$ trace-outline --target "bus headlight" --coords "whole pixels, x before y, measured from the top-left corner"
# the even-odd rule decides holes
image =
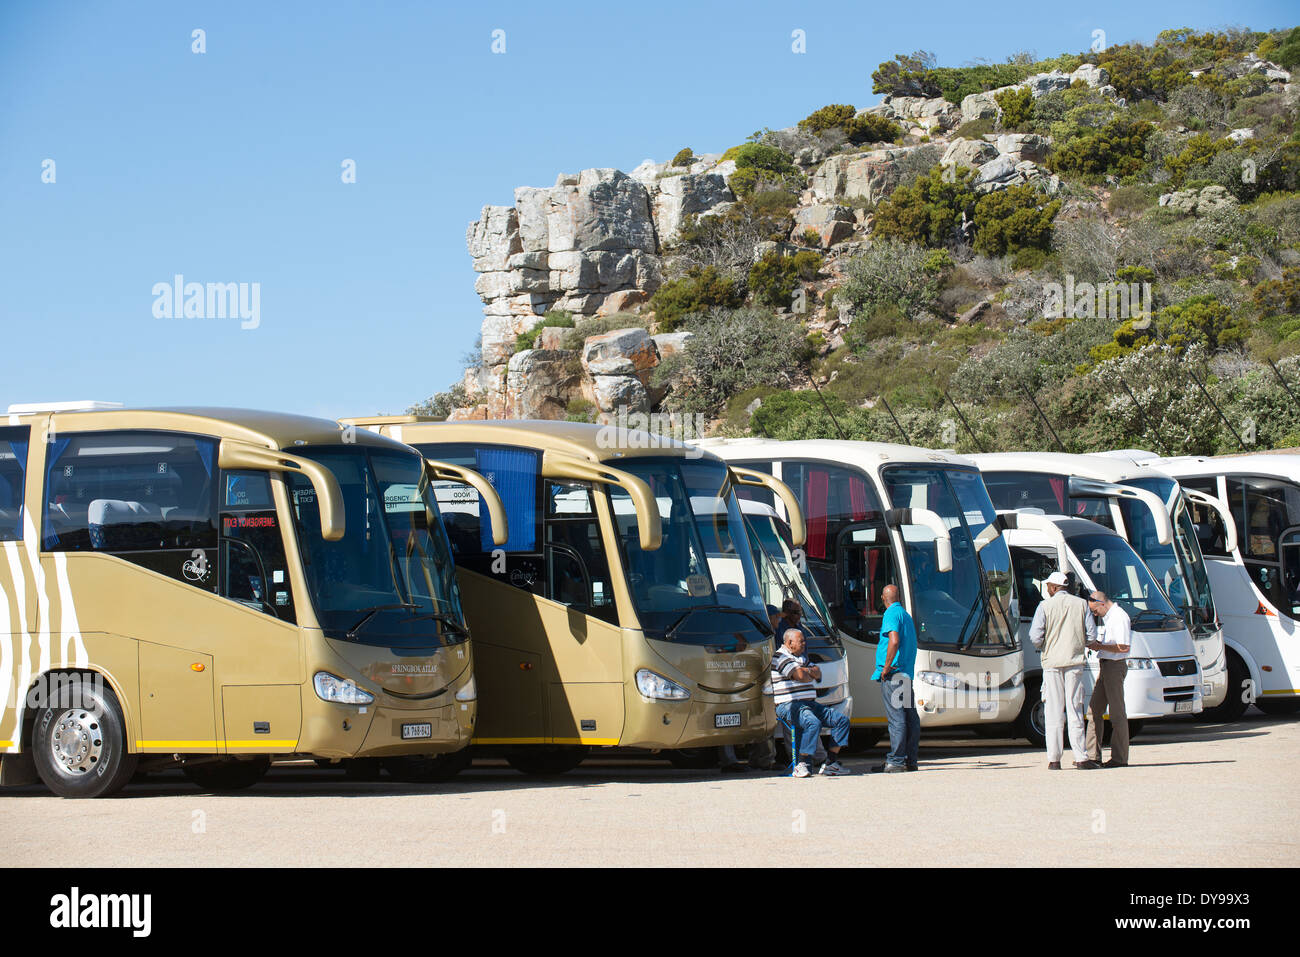
[[[923,671],[918,673],[917,680],[924,682],[934,687],[955,690],[965,686],[956,676],[930,671]]]
[[[1129,670],[1150,670],[1156,667],[1154,660],[1147,658],[1127,658],[1127,666]]]
[[[476,685],[474,676],[471,676],[465,684],[455,693],[455,700],[464,702],[476,700],[477,696]]]
[[[644,697],[666,700],[682,700],[689,699],[690,695],[687,690],[674,682],[652,671],[645,669],[641,669],[636,672],[636,683],[639,691]]]
[[[324,671],[315,673],[314,686],[318,697],[327,702],[357,705],[365,705],[374,702],[374,696],[359,688],[353,681],[343,679]]]

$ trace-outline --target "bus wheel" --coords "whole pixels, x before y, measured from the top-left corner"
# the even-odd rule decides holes
[[[76,685],[82,708],[44,707],[37,711],[32,732],[33,758],[39,777],[52,792],[62,797],[87,798],[107,796],[117,792],[133,777],[138,763],[138,756],[127,752],[124,719],[112,691],[105,686],[97,687],[88,680]]]
[[[265,774],[270,766],[270,759],[266,757],[259,757],[249,760],[230,759],[183,766],[182,771],[186,778],[203,790],[214,791],[229,791],[246,789],[257,783]]]
[[[686,748],[684,749],[668,749],[664,753],[674,768],[686,770],[704,770],[718,767],[719,759],[715,748]]]
[[[1045,709],[1041,696],[1041,678],[1033,677],[1025,680],[1025,700],[1020,713],[1016,720],[1015,725],[1020,736],[1025,738],[1036,748],[1044,746],[1046,742]]]
[[[1241,718],[1248,706],[1246,699],[1246,684],[1249,679],[1249,672],[1239,655],[1231,649],[1225,651],[1227,661],[1228,687],[1226,697],[1220,705],[1201,711],[1201,718],[1208,721],[1219,722],[1232,722]]]
[[[508,751],[505,758],[512,768],[523,773],[533,775],[556,775],[565,773],[577,767],[587,756],[587,748],[583,746],[534,746]]]
[[[394,780],[405,783],[441,783],[449,780],[471,765],[472,759],[468,748],[448,754],[429,756],[400,756],[383,759],[383,767]]]
[[[354,759],[344,759],[340,763],[347,780],[352,781],[372,782],[380,780],[382,769],[382,763],[380,759],[374,758],[356,758]]]
[[[1266,714],[1274,716],[1283,716],[1295,714],[1300,710],[1300,697],[1295,698],[1271,699],[1258,699],[1254,702],[1258,708]]]
[[[884,736],[884,731],[879,728],[856,728],[850,730],[849,745],[845,750],[851,754],[859,754],[864,753],[877,745]]]

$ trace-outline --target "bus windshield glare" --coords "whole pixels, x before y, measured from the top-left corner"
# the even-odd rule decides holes
[[[1170,478],[1144,478],[1127,480],[1123,484],[1153,492],[1165,502],[1173,520],[1174,542],[1164,547],[1157,542],[1154,522],[1149,510],[1142,503],[1121,499],[1120,503],[1126,525],[1130,531],[1130,542],[1162,584],[1175,608],[1186,609],[1189,625],[1212,625],[1215,620],[1215,610],[1203,558],[1196,533],[1176,482]]]
[[[764,607],[744,522],[727,467],[722,462],[676,458],[621,459],[618,467],[645,481],[657,500],[662,526],[662,544],[656,551],[641,550],[634,507],[629,494],[618,486],[608,487],[618,525],[627,580],[643,630],[652,637],[682,642],[713,644],[748,632],[748,640],[760,640],[768,632]]]
[[[355,447],[347,449],[294,449],[295,454],[314,459],[330,469],[338,481],[345,504],[345,536],[337,542],[322,539],[315,490],[304,475],[289,472],[292,505],[307,578],[325,636],[393,647],[416,648],[459,643],[467,637],[452,557],[420,455],[395,450]]]
[[[1113,534],[1086,534],[1069,537],[1069,546],[1084,568],[1088,569],[1096,588],[1104,593],[1114,603],[1120,605],[1129,616],[1135,629],[1148,631],[1175,630],[1184,627],[1183,619],[1173,608],[1143,562],[1125,540]]]
[[[1014,634],[1008,624],[1007,610],[1011,587],[1010,556],[1004,541],[994,539],[977,555],[973,538],[995,519],[995,512],[976,470],[941,467],[910,466],[885,469],[882,475],[893,508],[926,508],[938,514],[950,531],[952,550],[952,570],[941,573],[937,567],[932,533],[920,526],[910,525],[901,528],[914,598],[913,616],[922,642],[960,647],[989,645],[1006,646],[1014,644]],[[982,559],[988,562],[988,581]]]
[[[797,601],[802,610],[801,628],[806,636],[840,646],[839,638],[829,626],[830,614],[815,582],[806,569],[801,572],[775,518],[763,515],[751,515],[746,518],[753,539],[752,550],[758,562],[760,575],[768,603],[780,607],[784,600],[791,599]]]

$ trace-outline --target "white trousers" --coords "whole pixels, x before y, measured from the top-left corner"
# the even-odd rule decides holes
[[[1068,715],[1069,738],[1075,761],[1080,762],[1087,760],[1084,729],[1084,697],[1083,680],[1084,664],[1060,669],[1048,668],[1043,669],[1042,691],[1045,708],[1045,726],[1048,761],[1059,762],[1062,756],[1062,715]]]

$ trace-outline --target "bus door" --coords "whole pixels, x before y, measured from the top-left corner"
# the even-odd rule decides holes
[[[227,747],[247,752],[264,744],[268,752],[283,750],[286,742],[298,740],[301,722],[301,642],[280,522],[269,472],[222,470],[220,487],[220,541],[218,577],[221,596],[260,616],[256,656],[221,656],[221,701]],[[314,494],[304,489],[295,490],[301,508],[310,509]]]
[[[851,638],[872,645],[877,644],[884,611],[883,590],[887,584],[899,585],[896,560],[884,524],[856,524],[844,527],[837,537],[835,550],[837,573],[837,584],[832,612],[840,629]]]
[[[1300,526],[1294,526],[1285,530],[1280,537],[1281,566],[1280,571],[1280,600],[1277,606],[1294,619],[1300,619]]]

